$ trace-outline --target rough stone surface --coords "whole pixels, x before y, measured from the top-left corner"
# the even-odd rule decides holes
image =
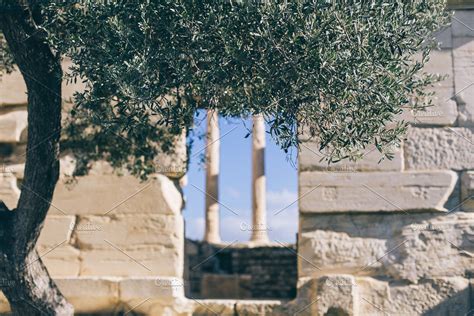
[[[38,240],[38,244],[45,247],[52,247],[60,244],[69,242],[75,223],[75,216],[58,216],[52,215],[46,217],[45,223],[42,231]]]
[[[97,278],[60,278],[55,280],[62,293],[67,297],[68,301],[72,303],[75,308],[75,313],[112,312],[118,307],[119,301],[119,286],[115,279]]]
[[[147,182],[142,182],[134,176],[129,176],[125,175],[121,177],[113,175],[100,175],[92,174],[85,177],[78,178],[78,182],[70,185],[63,182],[59,182],[55,192],[52,204],[63,211],[68,214],[88,214],[100,215],[109,214],[132,213],[180,214],[182,203],[182,198],[181,194],[173,181],[164,176],[160,175],[155,176]],[[56,215],[57,210],[52,209]]]
[[[370,278],[357,278],[356,282],[359,295],[360,309],[359,308],[360,315],[467,315],[469,308],[469,297],[468,280],[461,277],[429,279],[423,281],[418,284],[408,284],[383,281]]]
[[[406,280],[415,283],[426,278],[453,277],[465,274],[474,263],[474,243],[472,242],[474,234],[474,217],[472,213],[454,212],[448,215],[440,215],[435,213],[405,214],[351,214],[329,215],[303,215],[300,219],[299,257],[298,261],[300,277],[316,277],[333,273],[340,273],[358,275],[384,275],[396,280]]]
[[[168,248],[181,247],[181,243],[183,238],[183,222],[180,216],[156,214],[126,214],[128,215],[105,216],[88,216],[80,217],[75,227],[75,232],[74,236],[77,243],[84,248],[110,248],[110,244],[120,247],[140,246],[151,245],[160,245]]]
[[[411,123],[413,125],[452,125],[457,121],[458,113],[457,104],[452,98],[454,94],[453,63],[451,49],[444,49],[440,50],[433,50],[430,55],[430,59],[423,70],[429,73],[447,77],[445,79],[437,83],[432,87],[428,88],[427,91],[436,93],[431,97],[432,105],[421,111],[416,111],[408,110],[403,113],[400,118]]]
[[[3,201],[8,208],[11,209],[15,208],[21,192],[18,188],[17,184],[17,180],[15,176],[7,170],[3,169],[5,171],[0,173],[0,200]]]
[[[347,173],[347,172],[370,171],[401,171],[402,169],[403,159],[401,150],[396,148],[393,149],[394,157],[392,160],[385,159],[381,160],[384,156],[374,147],[372,147],[365,152],[363,158],[357,161],[343,161],[329,165],[326,161],[320,159],[323,158],[323,154],[319,152],[319,148],[317,142],[302,142],[300,146],[300,150],[298,158],[299,162],[299,171],[325,171]]]
[[[195,300],[193,315],[198,316],[217,315],[234,316],[234,307],[237,301],[233,300]]]
[[[13,111],[6,114],[0,115],[0,143],[15,143],[20,142],[21,137],[23,132],[27,126],[27,111]]]
[[[184,281],[180,278],[153,277],[139,278],[131,278],[123,279],[119,282],[120,294],[121,300],[128,301],[138,299],[145,299],[149,297],[153,297],[163,299],[175,298],[184,296]]]
[[[454,37],[474,37],[474,17],[471,10],[456,10],[454,17],[452,20],[452,33]]]
[[[474,52],[474,37],[462,37],[454,39],[454,44],[455,46],[453,50],[454,64],[455,94],[455,99],[458,105],[459,113],[458,121],[460,126],[467,126],[474,127],[474,83],[473,79],[474,75],[474,62],[473,58]]]
[[[78,276],[80,272],[81,261],[80,260],[80,250],[70,245],[66,244],[62,244],[59,246],[45,247],[41,245],[37,245],[37,249],[44,263],[48,269],[48,272],[54,277],[65,277]]]
[[[162,246],[138,246],[123,248],[110,244],[109,249],[82,249],[81,254],[81,268],[80,275],[87,276],[101,276],[105,275],[110,276],[170,276],[181,277],[183,268],[182,263],[182,253],[181,249],[169,248]]]
[[[474,168],[474,128],[410,128],[408,132],[404,147],[405,165],[407,169],[427,170],[428,169],[452,169],[457,170],[470,169]]]
[[[358,299],[357,288],[354,277],[350,275],[331,275],[322,277],[317,280],[316,293],[317,300],[315,304],[315,309],[316,315],[358,315]]]
[[[469,212],[473,212],[474,210],[474,171],[467,171],[462,173],[461,180],[461,199],[462,203],[461,207],[463,211]]]
[[[453,190],[458,176],[454,172],[446,171],[434,171],[432,172],[407,172],[403,173],[391,172],[349,173],[314,172],[301,172],[299,176],[299,204],[300,212],[305,213],[343,212],[349,211],[370,212],[388,211],[405,212],[411,210],[432,210],[445,211],[444,206]]]

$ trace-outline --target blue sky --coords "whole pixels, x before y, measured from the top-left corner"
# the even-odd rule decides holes
[[[242,242],[250,240],[250,232],[244,228],[251,225],[251,136],[245,138],[252,126],[250,120],[234,119],[230,120],[219,118],[221,140],[220,155],[219,201],[223,204],[219,207],[221,217],[220,224],[222,240],[229,242],[238,241]],[[265,155],[267,191],[267,221],[270,239],[274,241],[289,242],[295,242],[295,235],[297,231],[297,202],[297,175],[295,155],[290,156],[280,149],[267,134]],[[205,173],[203,159],[205,140],[202,136],[206,129],[206,118],[204,112],[200,112],[195,121],[196,125],[190,136],[193,141],[190,166],[188,174],[188,184],[184,188],[186,203],[184,214],[186,225],[186,237],[194,239],[202,239],[204,230],[204,195],[200,190],[204,191],[205,185]],[[287,208],[277,215],[274,214],[283,208]],[[238,214],[233,214],[229,209]]]

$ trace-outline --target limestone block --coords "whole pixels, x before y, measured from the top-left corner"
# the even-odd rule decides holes
[[[474,234],[474,213],[454,212],[450,214],[426,213],[414,213],[409,215],[402,213],[378,214],[345,214],[309,215],[303,214],[300,218],[300,227],[298,269],[300,277],[316,277],[327,274],[336,273],[352,274],[357,276],[384,275],[394,280],[402,280],[416,283],[427,278],[450,277],[462,275],[474,265],[474,246],[472,242]]]
[[[21,136],[23,132],[27,126],[27,111],[22,110],[18,111],[14,111],[4,114],[0,115],[0,143],[16,143],[20,142]]]
[[[439,44],[439,48],[443,49],[452,48],[453,45],[452,40],[452,31],[451,26],[447,26],[435,33],[435,36],[436,40]]]
[[[390,308],[391,301],[391,297],[389,283],[387,282],[368,277],[357,277],[356,280],[357,289],[359,296],[359,311],[360,315],[368,315],[389,314],[387,312]]]
[[[466,315],[469,310],[469,295],[468,280],[461,277],[454,277],[450,278],[442,278],[426,280],[416,285],[394,285],[390,287],[390,295],[392,299],[390,307],[387,311],[389,315]]]
[[[128,302],[132,300],[143,300],[151,297],[163,300],[184,297],[184,281],[182,278],[162,277],[154,277],[143,277],[139,278],[135,277],[122,279],[119,284],[120,288],[120,299],[125,302]]]
[[[112,312],[116,310],[119,305],[119,284],[116,279],[104,278],[57,278],[55,280],[61,292],[65,295],[69,302],[73,304],[76,313],[85,313]]]
[[[410,170],[417,169],[417,170],[426,169],[452,169],[457,170],[470,169],[474,168],[474,128],[409,128],[404,145],[405,167]]]
[[[454,16],[452,20],[452,33],[453,37],[474,37],[474,14],[469,10],[456,10]]]
[[[72,214],[83,215],[88,214],[100,215],[109,214],[134,213],[181,214],[182,198],[181,194],[173,181],[162,175],[155,175],[146,182],[142,182],[134,176],[125,175],[120,177],[115,175],[104,175],[92,174],[87,176],[79,178],[77,183],[70,185],[63,182],[59,182],[56,189],[52,203],[57,207],[63,210],[68,214]],[[57,210],[53,210],[57,215]]]
[[[430,279],[424,280],[418,284],[411,284],[381,281],[371,278],[357,278],[356,280],[359,297],[360,315],[466,315],[469,305],[468,280],[461,277],[446,278]]]
[[[350,275],[329,275],[321,277],[317,280],[316,291],[316,296],[318,299],[315,304],[316,306],[316,315],[358,315],[358,297],[357,288],[354,277]]]
[[[283,307],[283,302],[276,300],[246,300],[236,301],[235,310],[237,315],[242,316],[266,316],[281,315],[277,312]]]
[[[233,316],[235,315],[234,311],[234,307],[237,302],[234,300],[223,300],[201,299],[194,299],[194,306],[193,315],[196,316],[219,315],[228,316]]]
[[[467,126],[474,127],[474,84],[473,80],[474,72],[474,37],[461,37],[454,39],[454,44],[455,46],[453,50],[454,64],[455,95],[455,99],[458,105],[459,115],[458,122],[460,126]]]
[[[454,80],[452,54],[450,49],[445,49],[441,50],[433,50],[430,55],[430,60],[425,66],[423,70],[428,73],[440,75],[447,78],[437,83],[432,87],[428,87],[426,91],[436,93],[431,97],[432,105],[421,111],[405,110],[400,118],[414,125],[452,125],[456,122],[458,115],[457,104],[452,98],[454,94]]]
[[[184,233],[183,230],[183,221],[181,215],[144,214],[126,215],[120,215],[112,216],[84,216],[79,218],[74,230],[74,236],[76,241],[81,247],[98,249],[99,248],[110,248],[111,243],[119,247],[124,247],[150,245],[160,245],[164,247],[179,249],[182,247]]]
[[[182,250],[160,246],[135,246],[131,248],[116,247],[118,246],[111,244],[109,249],[85,249],[81,250],[81,267],[80,276],[159,276],[182,277],[183,269],[183,265]]]
[[[165,153],[161,153],[157,156],[155,160],[155,164],[156,172],[165,175],[170,178],[176,179],[180,179],[186,174],[187,170],[187,152],[186,135],[186,131],[183,131],[180,136],[175,137],[173,143],[173,147],[169,151]]]
[[[0,290],[0,313],[4,313],[7,314],[10,310],[10,306],[7,299],[6,298],[2,292]]]
[[[319,152],[319,148],[318,143],[310,141],[311,142],[302,142],[300,145],[300,150],[298,158],[299,162],[299,171],[313,171],[318,170],[322,171],[339,172],[377,171],[393,171],[402,170],[402,164],[403,162],[401,149],[397,148],[393,148],[394,158],[391,160],[386,159],[380,160],[384,157],[375,147],[371,147],[364,152],[363,158],[357,161],[352,161],[346,160],[328,165],[327,161],[321,160],[323,158],[323,154]]]
[[[0,107],[4,107],[6,105],[11,105],[26,104],[27,102],[26,86],[23,79],[21,72],[15,66],[15,70],[10,74],[4,74],[0,83]]]
[[[299,250],[298,266],[299,276],[307,276],[316,277],[327,274],[335,273],[354,274],[358,275],[363,274],[378,274],[384,266],[377,259],[383,256],[387,251],[385,239],[351,237],[348,233],[317,230],[317,231],[301,233],[298,244]]]
[[[11,209],[15,208],[21,192],[18,188],[17,184],[17,180],[15,176],[7,170],[4,172],[0,172],[0,200],[3,201],[8,208]]]
[[[387,274],[396,279],[405,279],[415,283],[424,278],[451,277],[462,275],[474,264],[474,213],[454,213],[440,218],[439,217],[400,228],[399,236],[387,241],[387,247],[390,253],[382,259]]]
[[[403,172],[340,173],[322,172],[301,172],[299,179],[299,204],[300,212],[307,213],[341,212],[354,211],[367,212],[421,210],[430,210],[445,211],[444,205],[447,201],[457,181],[456,173],[449,171],[435,171],[431,172]]]
[[[462,205],[461,207],[463,211],[470,212],[474,211],[474,171],[467,171],[462,173],[461,180],[461,197]]]
[[[63,277],[67,277],[78,276],[80,271],[80,266],[81,264],[79,259],[80,255],[80,251],[72,246],[65,244],[63,244],[57,247],[54,246],[50,247],[38,246],[37,248],[42,260],[48,269],[48,272],[54,277],[59,276]]]
[[[52,247],[62,243],[69,243],[70,239],[75,223],[75,216],[59,216],[51,215],[46,217],[45,223],[38,240],[38,245],[45,247]]]

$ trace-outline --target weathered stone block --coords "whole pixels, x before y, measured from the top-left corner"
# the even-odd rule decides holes
[[[125,248],[119,247],[111,243],[109,249],[85,249],[81,250],[81,267],[80,276],[87,276],[159,276],[182,277],[183,264],[182,249],[169,248],[162,246],[136,246],[132,248]]]
[[[316,296],[318,300],[316,302],[316,315],[358,315],[358,297],[357,288],[354,277],[350,275],[330,275],[322,277],[317,280],[316,289]]]
[[[23,133],[27,126],[27,111],[13,111],[8,113],[0,115],[0,143],[16,143],[20,142],[21,137]]]
[[[3,201],[8,208],[11,209],[15,208],[21,192],[18,188],[17,184],[17,180],[15,176],[7,170],[4,169],[0,174],[0,200]]]
[[[70,239],[75,223],[75,216],[59,216],[51,215],[46,217],[45,223],[38,240],[38,245],[45,247],[52,247],[62,243],[69,243]]]
[[[419,170],[426,169],[452,169],[457,170],[470,169],[474,168],[474,128],[409,128],[404,146],[405,165],[407,169],[415,169]]]
[[[387,310],[389,315],[466,315],[469,310],[469,295],[468,280],[461,277],[454,277],[450,278],[442,278],[426,280],[416,285],[391,285],[390,290],[390,295],[392,299],[389,309]]]
[[[451,50],[444,49],[442,50],[433,50],[430,55],[430,60],[425,66],[423,70],[429,73],[445,76],[445,79],[437,83],[432,87],[427,88],[427,91],[436,93],[431,98],[432,102],[432,106],[420,111],[406,110],[399,118],[409,122],[413,125],[452,125],[457,121],[458,113],[456,102],[452,98],[454,94],[453,62]]]
[[[408,280],[413,283],[428,278],[463,276],[473,263],[474,249],[472,238],[474,234],[474,213],[454,212],[448,215],[434,213],[402,214],[363,214],[303,215],[300,219],[300,229],[298,269],[300,277],[318,277],[325,274],[340,273],[358,275],[381,275],[388,276],[394,280]]]
[[[152,297],[164,300],[179,297],[184,297],[184,280],[180,278],[162,277],[145,277],[139,278],[133,277],[124,279],[119,282],[120,292],[120,299],[123,301],[127,301],[139,299],[143,300]]]
[[[468,280],[461,277],[446,278],[430,279],[424,280],[418,284],[411,284],[381,281],[371,278],[357,278],[356,281],[359,295],[360,311],[360,315],[465,315],[469,309],[469,305]]]
[[[353,211],[368,212],[420,210],[432,210],[445,211],[444,205],[448,199],[456,183],[457,177],[456,173],[449,171],[435,171],[431,172],[406,172],[402,173],[390,172],[348,173],[314,172],[301,172],[299,182],[300,199],[299,204],[300,212],[307,213],[342,212]]]
[[[341,232],[336,232],[317,230],[319,231],[307,232],[301,233],[298,245],[301,256],[298,261],[298,269],[300,277],[305,276],[317,277],[322,275],[334,273],[355,274],[361,274],[378,273],[383,266],[376,258],[382,257],[387,250],[385,240],[374,238],[367,238],[351,237],[349,233]]]
[[[384,156],[374,147],[372,147],[365,152],[363,158],[357,161],[352,161],[346,160],[328,165],[327,161],[321,160],[323,158],[323,154],[319,152],[319,147],[317,142],[302,142],[300,145],[300,150],[298,158],[299,162],[299,171],[313,171],[317,170],[321,171],[338,172],[378,171],[393,171],[402,170],[402,165],[403,161],[401,151],[398,147],[393,149],[394,157],[392,160],[385,159],[381,160]]]
[[[98,249],[99,248],[110,248],[110,243],[120,247],[129,247],[135,245],[139,246],[150,245],[159,245],[163,247],[181,249],[183,241],[183,221],[181,215],[145,214],[138,214],[134,215],[126,214],[128,215],[104,216],[88,216],[80,217],[74,229],[74,236],[76,241],[81,247]]]
[[[439,47],[442,49],[452,48],[453,45],[452,40],[452,31],[451,26],[447,26],[435,33],[435,37],[437,42],[439,43]]]
[[[59,246],[46,247],[39,245],[37,248],[40,256],[42,256],[42,260],[48,269],[48,272],[54,277],[58,276],[65,277],[79,276],[80,266],[80,262],[79,258],[80,254],[80,251],[72,246],[67,244],[63,244]]]
[[[59,288],[71,304],[73,304],[76,313],[84,313],[113,312],[116,310],[119,304],[119,285],[117,281],[113,279],[101,278],[57,278],[55,280]]]
[[[235,315],[234,311],[234,307],[237,301],[233,300],[214,300],[208,299],[204,300],[200,299],[196,300],[195,298],[194,303],[194,309],[192,315],[197,316],[218,315],[229,316],[233,316]]]
[[[148,182],[142,182],[134,176],[99,175],[93,174],[87,176],[79,178],[77,183],[70,185],[63,182],[59,182],[56,189],[52,204],[59,208],[68,214],[75,214],[79,215],[88,214],[98,215],[128,213],[135,213],[180,214],[182,203],[182,198],[181,194],[173,181],[162,175],[153,176]],[[57,210],[52,209],[51,211],[57,214]]]
[[[388,310],[390,309],[391,299],[389,283],[387,282],[368,277],[357,277],[356,282],[357,290],[359,298],[359,311],[360,315],[384,315],[384,313],[388,315]]]
[[[455,94],[455,99],[458,105],[459,115],[458,120],[459,126],[467,126],[474,127],[474,83],[472,79],[474,75],[474,63],[473,59],[474,53],[474,37],[462,37],[460,38],[454,38],[454,44],[455,46],[453,50],[454,66]]]
[[[452,33],[453,37],[474,37],[474,16],[470,10],[456,10],[454,16],[452,20]]]
[[[162,174],[174,179],[180,179],[186,174],[187,170],[187,164],[188,160],[187,153],[186,132],[184,130],[180,135],[175,137],[173,141],[173,148],[171,148],[169,152],[160,154],[156,156],[155,163],[156,173]]]
[[[463,211],[470,212],[474,211],[474,171],[467,171],[462,173],[461,180],[461,199],[462,203],[461,207]]]
[[[236,302],[235,307],[236,314],[240,316],[263,316],[284,315],[278,312],[283,306],[282,301],[274,300],[254,300],[256,301],[250,300],[242,300]]]

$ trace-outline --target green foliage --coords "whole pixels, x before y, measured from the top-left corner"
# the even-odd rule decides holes
[[[270,125],[271,136],[285,149],[298,144],[302,131],[308,132],[319,141],[330,162],[355,157],[370,144],[375,143],[380,152],[390,158],[388,148],[399,143],[406,127],[406,122],[392,123],[403,108],[418,109],[431,104],[423,89],[435,81],[437,77],[421,72],[433,44],[432,33],[447,23],[449,17],[443,0],[337,1],[324,0],[279,2],[267,1],[203,1],[167,0],[145,1],[118,0],[114,1],[84,1],[50,4],[45,11],[51,44],[74,61],[73,78],[87,82],[87,90],[76,95],[76,106],[72,112],[70,126],[67,130],[71,146],[81,151],[84,160],[106,158],[120,165],[131,160],[140,162],[142,176],[153,171],[153,159],[160,149],[152,144],[166,135],[176,135],[192,124],[193,113],[200,107],[216,109],[224,116],[246,116],[262,113]],[[90,146],[83,146],[84,138]]]

